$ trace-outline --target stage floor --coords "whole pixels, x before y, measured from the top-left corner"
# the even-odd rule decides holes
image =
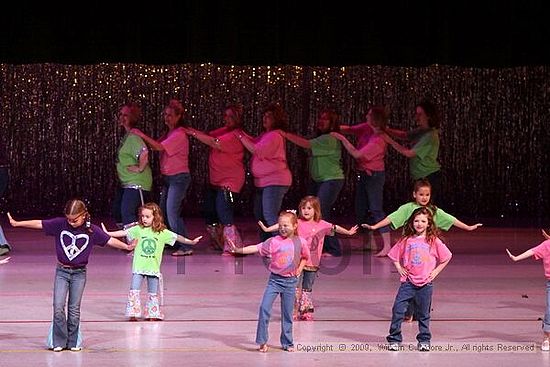
[[[346,252],[343,257],[326,259],[314,286],[315,320],[294,322],[295,353],[283,352],[279,345],[280,322],[279,301],[275,303],[270,328],[269,353],[259,353],[254,342],[258,307],[268,275],[260,257],[253,255],[242,258],[223,257],[210,248],[201,218],[187,221],[192,236],[206,235],[192,256],[174,258],[166,250],[163,262],[165,320],[161,322],[127,322],[123,314],[131,275],[131,256],[112,248],[95,248],[90,261],[81,317],[84,347],[81,352],[53,352],[46,349],[45,340],[51,320],[53,276],[56,262],[51,238],[38,231],[12,228],[3,221],[4,230],[13,247],[11,262],[0,266],[0,302],[3,317],[0,323],[0,366],[162,366],[171,365],[214,366],[246,365],[253,366],[276,365],[293,366],[311,364],[328,366],[370,364],[420,366],[430,365],[469,366],[537,366],[550,364],[550,353],[539,350],[542,339],[541,322],[545,308],[545,281],[542,262],[530,259],[514,264],[505,253],[506,246],[517,254],[541,242],[540,230],[535,228],[482,228],[472,233],[454,229],[445,234],[445,240],[455,257],[434,283],[433,309],[431,326],[433,351],[426,353],[415,351],[417,323],[404,324],[404,350],[397,352],[384,351],[393,302],[398,286],[398,275],[389,258],[374,258],[369,251],[362,251],[361,237],[341,239]],[[256,243],[257,235],[253,220],[240,222],[247,243]]]

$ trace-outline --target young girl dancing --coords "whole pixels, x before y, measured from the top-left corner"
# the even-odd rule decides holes
[[[164,317],[160,309],[159,296],[159,286],[160,268],[165,244],[172,246],[177,242],[194,245],[203,237],[199,236],[192,240],[177,234],[167,229],[159,206],[154,203],[147,203],[139,208],[138,224],[125,230],[108,231],[103,227],[106,233],[115,237],[127,237],[131,242],[135,238],[138,242],[134,252],[132,271],[133,275],[126,308],[126,315],[130,321],[135,321],[142,316],[140,293],[142,281],[147,279],[148,299],[144,314],[146,320],[162,320]]]
[[[292,329],[293,321],[292,317],[297,278],[310,258],[310,253],[305,239],[298,236],[298,222],[295,213],[285,211],[280,213],[278,219],[279,235],[270,238],[263,242],[256,245],[251,245],[238,249],[233,242],[228,239],[232,252],[238,254],[249,254],[258,253],[262,256],[270,258],[268,268],[271,273],[260,306],[256,337],[256,343],[260,345],[259,352],[268,352],[268,328],[272,307],[277,295],[281,295],[281,331],[280,340],[283,350],[294,352]]]
[[[431,334],[429,329],[430,315],[430,309],[433,291],[433,281],[445,267],[453,256],[450,251],[438,237],[438,232],[431,211],[424,207],[420,207],[413,212],[404,229],[403,237],[390,251],[388,255],[393,262],[399,274],[401,283],[392,308],[392,317],[389,334],[386,338],[389,344],[388,350],[399,351],[402,340],[401,326],[409,303],[414,299],[416,304],[416,312],[419,324],[419,331],[417,338],[419,351],[430,351]]]
[[[543,341],[540,348],[544,351],[550,351],[550,240],[547,233],[543,230],[543,234],[546,240],[534,247],[516,256],[512,255],[510,251],[506,249],[507,253],[512,260],[516,262],[534,256],[535,259],[542,259],[546,280],[546,310],[542,324],[543,334],[544,334]]]
[[[320,260],[322,255],[324,240],[326,235],[333,235],[336,233],[347,235],[354,235],[358,229],[357,225],[350,228],[349,230],[335,224],[330,223],[322,219],[321,208],[319,199],[315,196],[306,196],[301,200],[299,204],[298,231],[301,237],[305,239],[310,251],[310,259],[306,264],[298,280],[295,302],[294,313],[294,319],[308,321],[313,320],[314,305],[311,295],[314,282],[320,266]],[[260,221],[258,223],[262,230],[269,232],[278,230],[278,224],[267,227]]]
[[[8,213],[10,224],[14,227],[22,227],[34,229],[43,229],[46,235],[54,236],[57,261],[53,294],[53,315],[52,334],[48,339],[48,346],[56,352],[66,349],[81,351],[80,324],[80,309],[82,297],[86,281],[86,267],[94,245],[103,246],[107,245],[131,251],[136,244],[127,244],[103,232],[98,226],[91,224],[90,217],[85,205],[81,200],[73,199],[66,203],[64,212],[65,216],[46,220],[31,220],[17,221]],[[68,299],[67,313],[65,313],[65,307]]]
[[[442,230],[447,231],[453,226],[469,231],[472,231],[483,225],[479,223],[472,225],[467,225],[459,220],[455,217],[432,204],[431,199],[431,193],[432,189],[429,181],[425,179],[420,179],[414,182],[413,194],[413,200],[401,206],[395,211],[379,222],[373,225],[365,224],[361,226],[370,230],[375,230],[390,224],[393,229],[397,229],[403,226],[409,219],[414,210],[421,207],[427,207],[432,214],[437,228]],[[391,249],[385,246],[376,256],[386,256]]]
[[[431,193],[432,189],[429,181],[425,179],[420,179],[414,182],[413,197],[413,201],[407,203],[402,205],[394,212],[390,214],[384,219],[374,225],[362,224],[362,226],[370,230],[375,230],[381,227],[389,225],[394,229],[400,228],[409,220],[413,211],[421,207],[425,207],[432,213],[434,221],[438,229],[448,231],[453,225],[463,230],[472,231],[483,225],[479,223],[472,225],[467,225],[453,216],[432,204],[431,199]],[[405,320],[410,322],[418,318],[414,315],[415,301],[411,302],[406,314]],[[390,249],[385,247],[375,256],[387,256]]]

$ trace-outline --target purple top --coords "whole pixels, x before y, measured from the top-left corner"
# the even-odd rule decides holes
[[[83,267],[87,265],[90,254],[94,245],[105,246],[111,237],[105,233],[101,228],[96,225],[92,224],[91,229],[93,233],[89,233],[87,229],[84,225],[74,228],[68,223],[66,218],[61,217],[46,220],[42,220],[43,229],[46,235],[55,236],[55,244],[57,259],[61,264],[76,267]]]

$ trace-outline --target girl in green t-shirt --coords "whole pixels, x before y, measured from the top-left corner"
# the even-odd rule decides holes
[[[113,231],[107,231],[102,223],[104,231],[112,237],[127,237],[129,241],[138,240],[134,253],[132,271],[133,275],[126,310],[126,315],[130,321],[136,321],[142,314],[140,292],[142,281],[146,280],[149,295],[144,314],[145,320],[162,320],[164,317],[160,310],[160,304],[158,294],[163,288],[159,285],[161,277],[160,266],[162,261],[164,246],[168,245],[172,246],[176,241],[191,245],[197,244],[203,236],[199,236],[192,240],[168,230],[164,222],[160,207],[154,203],[145,203],[139,210],[138,224],[125,230]]]

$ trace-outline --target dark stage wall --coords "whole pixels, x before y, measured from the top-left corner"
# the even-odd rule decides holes
[[[291,131],[312,137],[318,110],[325,105],[337,107],[345,122],[358,123],[372,104],[385,104],[391,110],[391,126],[412,128],[414,104],[427,95],[439,104],[443,116],[441,159],[445,174],[444,193],[447,211],[465,217],[508,219],[528,219],[537,226],[548,213],[549,196],[548,167],[550,67],[536,66],[492,69],[449,66],[407,67],[371,66],[338,67],[262,66],[232,66],[209,64],[185,64],[158,66],[113,63],[81,66],[56,64],[0,65],[0,95],[1,101],[0,130],[9,150],[12,180],[8,191],[6,208],[21,215],[58,214],[65,200],[73,196],[85,197],[95,214],[108,215],[116,182],[114,165],[117,147],[122,136],[115,118],[119,105],[129,100],[139,101],[144,108],[143,130],[157,138],[165,129],[160,113],[170,98],[180,98],[187,107],[189,124],[204,131],[222,125],[221,110],[229,102],[243,103],[245,127],[252,134],[260,133],[262,108],[271,101],[280,101],[290,114]],[[387,157],[386,210],[390,211],[411,198],[406,159],[390,149]],[[193,183],[185,204],[185,215],[199,215],[207,171],[207,149],[192,139],[191,164]],[[288,143],[289,162],[294,176],[294,184],[284,203],[284,207],[295,207],[304,194],[308,176],[305,152]],[[335,209],[338,215],[352,215],[355,180],[352,159],[344,152],[347,182]],[[252,182],[249,177],[238,211],[245,216],[251,213]],[[154,154],[154,170],[158,173],[158,157]]]

